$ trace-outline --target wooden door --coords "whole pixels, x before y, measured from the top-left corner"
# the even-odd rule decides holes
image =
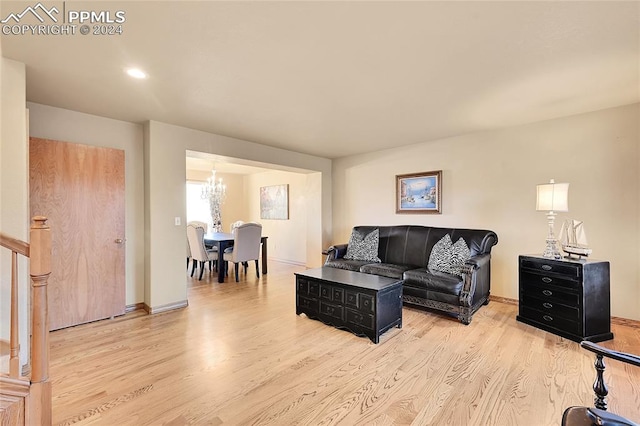
[[[34,138],[30,138],[29,156],[30,216],[42,215],[47,217],[52,232],[52,270],[49,280],[49,295],[48,306],[51,330],[58,329],[123,314],[125,310],[125,259],[124,230],[125,200],[124,154],[122,150]]]

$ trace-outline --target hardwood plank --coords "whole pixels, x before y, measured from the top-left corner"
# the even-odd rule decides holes
[[[595,377],[592,354],[580,348],[578,344],[516,321],[517,306],[493,301],[476,314],[469,327],[448,316],[412,308],[403,308],[403,328],[384,333],[379,344],[295,314],[295,282],[293,273],[304,268],[272,262],[269,274],[258,279],[251,270],[238,284],[232,279],[218,284],[216,274],[206,274],[202,281],[190,281],[188,308],[151,315],[138,310],[116,318],[51,332],[51,370],[54,424],[144,425],[231,424],[283,425],[288,424],[346,424],[557,425],[566,406],[592,404],[591,386]],[[610,360],[607,367],[611,411],[638,421],[640,370]],[[612,327],[616,337],[602,345],[615,349],[640,354],[640,328],[617,324]]]

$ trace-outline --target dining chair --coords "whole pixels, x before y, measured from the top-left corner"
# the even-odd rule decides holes
[[[214,262],[216,262],[217,264],[218,256],[217,250],[209,249],[205,248],[204,240],[205,228],[200,226],[196,226],[191,223],[187,225],[187,235],[192,259],[194,260],[191,274],[192,278],[196,268],[196,262],[200,262],[200,271],[199,280],[202,280],[205,264],[205,263],[209,262],[209,269],[211,270]]]
[[[614,426],[639,426],[633,421],[628,419],[607,411],[607,402],[608,388],[604,381],[604,372],[605,368],[604,357],[638,367],[640,367],[640,356],[628,353],[620,352],[612,350],[588,341],[581,341],[581,347],[596,354],[594,366],[596,371],[596,378],[593,388],[595,394],[594,407],[575,406],[567,408],[563,414],[561,426],[589,426],[593,425]]]
[[[186,258],[187,266],[187,270],[189,269],[190,261],[192,258],[190,246],[188,236],[187,238],[187,254]],[[194,262],[196,262],[195,259]]]
[[[188,225],[192,225],[197,227],[201,227],[204,229],[205,235],[208,231],[208,225],[206,222],[200,221],[190,221],[186,224]]]
[[[248,261],[255,260],[256,272],[257,277],[260,277],[258,260],[260,255],[262,224],[251,222],[241,224],[233,230],[234,239],[234,243],[233,247],[226,250],[223,254],[223,259],[225,264],[230,261],[234,263],[235,279],[239,283],[239,264],[242,263],[244,267],[246,276],[248,265]]]
[[[230,233],[233,233],[236,228],[241,225],[245,223],[244,221],[240,220],[237,221],[232,223],[230,227]]]

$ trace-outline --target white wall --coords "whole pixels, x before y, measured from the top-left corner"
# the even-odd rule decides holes
[[[309,198],[306,192],[307,180],[307,174],[294,173],[281,171],[271,171],[245,176],[246,187],[245,192],[246,202],[250,221],[261,223],[263,227],[262,233],[268,237],[268,258],[301,265],[307,264],[307,247],[306,243],[307,227],[307,205]],[[282,184],[289,184],[289,220],[283,220],[261,219],[260,214],[260,188],[262,187]]]
[[[184,160],[187,150],[207,153],[294,168],[316,171],[322,174],[322,196],[319,226],[312,231],[319,234],[312,239],[319,242],[316,249],[319,253],[327,242],[331,227],[331,189],[330,184],[331,160],[270,147],[250,142],[152,121],[145,124],[145,226],[147,226],[145,287],[151,297],[145,301],[152,310],[178,304],[186,298],[186,279],[184,257],[186,251],[185,226],[174,226],[174,217],[185,218],[185,187],[186,165]]]
[[[25,90],[26,85],[24,64],[1,57],[0,68],[0,231],[12,237],[29,243],[29,229],[30,223],[28,199],[28,171],[27,118]],[[19,255],[18,264],[18,296],[19,306],[18,315],[20,354],[21,365],[27,364],[29,349],[28,327],[29,321],[30,281],[28,277],[27,259]],[[0,255],[1,266],[0,271],[0,339],[9,341],[10,337],[11,263],[11,252],[3,248]]]
[[[557,222],[570,218],[584,220],[593,258],[611,261],[611,275],[612,315],[640,320],[640,232],[639,123],[640,107],[636,104],[627,106],[521,126],[432,141],[406,147],[338,159],[333,163],[333,243],[347,242],[352,226],[357,225],[418,224],[432,226],[492,229],[498,234],[499,242],[492,252],[492,295],[518,299],[517,258],[519,254],[541,253],[544,248],[547,225],[545,213],[535,211],[535,186],[555,177],[556,182],[570,182],[569,212],[558,214]],[[404,215],[395,213],[395,175],[433,170],[443,170],[441,215]]]
[[[144,298],[144,209],[143,152],[143,129],[141,125],[33,103],[28,103],[30,114],[30,136],[35,137],[95,146],[121,149],[125,151],[125,201],[126,205],[125,218],[126,250],[126,304],[131,305],[142,302]]]

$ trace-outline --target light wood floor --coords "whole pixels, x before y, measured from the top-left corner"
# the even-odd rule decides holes
[[[270,262],[269,274],[256,280],[254,268],[250,268],[247,281],[218,283],[212,278],[190,282],[188,308],[150,316],[139,311],[111,320],[102,321],[51,333],[51,370],[54,424],[146,425],[221,424],[319,425],[323,424],[506,425],[558,425],[564,408],[573,405],[592,405],[593,357],[578,344],[515,321],[517,306],[495,302],[481,308],[468,327],[446,316],[404,307],[402,328],[385,332],[379,344],[295,314],[294,273],[304,268]],[[611,411],[640,422],[640,369],[609,361],[607,367]],[[640,328],[614,325],[615,340],[604,343],[608,347],[640,354]]]

